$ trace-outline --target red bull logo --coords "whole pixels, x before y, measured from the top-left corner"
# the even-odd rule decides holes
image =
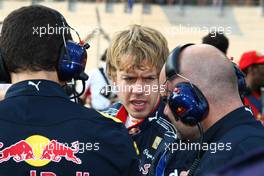
[[[64,144],[59,142],[56,140],[51,140],[51,141],[47,138],[39,135],[35,135],[23,140],[22,140],[12,145],[5,148],[0,151],[0,163],[6,162],[12,159],[16,162],[20,162],[24,161],[30,165],[32,166],[39,167],[43,166],[47,164],[52,161],[53,162],[59,162],[64,158],[68,161],[72,162],[76,164],[80,164],[82,163],[81,159],[76,156],[76,155],[79,151],[79,142],[77,141],[73,143],[72,143],[70,147]],[[3,148],[4,144],[0,142],[0,149]]]
[[[75,156],[75,154],[79,152],[78,142],[72,143],[72,147],[74,147],[73,149],[70,147],[63,145],[65,144],[60,143],[55,140],[52,140],[44,149],[40,158],[41,160],[44,159],[50,160],[56,162],[60,162],[63,156],[66,160],[71,161],[77,164],[81,164],[82,162],[80,159]]]
[[[17,143],[10,146],[6,148],[1,151],[0,152],[0,163],[5,162],[11,159],[12,157],[15,162],[19,162],[31,159],[35,159],[35,158],[32,147],[26,142],[26,141],[22,140],[18,142]],[[0,148],[4,147],[3,146],[3,143],[0,143]]]

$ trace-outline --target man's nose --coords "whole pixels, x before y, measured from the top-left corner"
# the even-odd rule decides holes
[[[142,79],[137,79],[137,80],[133,86],[132,87],[132,93],[139,94],[143,94],[144,92],[144,81],[143,83]]]

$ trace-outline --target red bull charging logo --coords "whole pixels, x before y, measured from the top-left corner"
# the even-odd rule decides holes
[[[0,152],[0,163],[10,160],[12,157],[15,162],[19,162],[31,159],[35,159],[32,148],[26,141],[22,140],[12,145],[11,146],[6,148],[1,151]],[[3,143],[0,143],[0,147],[2,148],[3,147]]]
[[[67,146],[66,144],[61,143],[56,140],[51,140],[51,141],[47,138],[43,136],[38,135],[34,135],[24,140],[19,141],[14,144],[4,148],[4,144],[0,142],[0,149],[2,149],[0,152],[0,163],[6,162],[12,159],[16,162],[20,162],[24,161],[32,166],[39,167],[46,165],[50,162],[59,162],[63,159],[76,164],[80,164],[82,163],[81,159],[76,156],[79,151],[79,145],[78,141],[71,143],[71,146]]]
[[[82,163],[80,159],[75,156],[75,153],[78,153],[79,149],[78,146],[78,142],[72,143],[73,149],[70,147],[65,146],[64,144],[60,143],[55,140],[52,140],[44,149],[40,158],[41,160],[45,159],[50,160],[56,162],[60,162],[63,156],[66,160],[71,161],[77,164],[81,164]]]

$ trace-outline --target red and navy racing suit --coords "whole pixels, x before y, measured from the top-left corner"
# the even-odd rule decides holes
[[[166,116],[163,113],[165,104],[161,101],[149,115],[142,121],[135,125],[128,128],[129,133],[133,140],[136,144],[138,149],[140,160],[140,171],[142,175],[160,176],[165,175],[172,172],[176,169],[180,171],[188,169],[192,162],[186,164],[186,155],[182,157],[176,157],[177,153],[178,152],[171,154],[169,144],[178,143],[178,138],[174,126],[168,121]],[[125,108],[121,103],[117,103],[112,106],[103,112],[116,117],[125,123],[128,116],[128,113]],[[168,161],[177,158],[177,161],[170,162],[169,168],[167,168]],[[167,156],[166,161],[162,162],[160,161],[165,154]]]

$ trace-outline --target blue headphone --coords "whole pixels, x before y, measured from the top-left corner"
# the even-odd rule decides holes
[[[62,22],[63,30],[62,39],[63,37],[63,44],[61,47],[59,56],[58,60],[57,69],[58,76],[61,81],[68,81],[72,79],[72,78],[77,79],[82,79],[87,80],[88,78],[89,77],[85,74],[81,74],[85,72],[84,71],[86,65],[87,55],[86,50],[90,47],[88,43],[84,44],[83,44],[77,31],[72,28],[68,25],[66,21],[60,13],[54,10],[55,17],[59,19],[58,20]],[[0,82],[12,83],[11,82],[11,81],[9,73],[5,64],[3,56],[0,49]],[[64,29],[68,29],[66,30],[67,32],[69,28],[76,32],[77,35],[81,43],[77,43],[71,40],[65,40]]]
[[[209,106],[208,102],[203,94],[198,87],[193,84],[189,81],[187,82],[183,82],[177,83],[172,91],[168,97],[167,101],[170,108],[176,120],[181,120],[185,124],[191,126],[197,125],[197,123],[203,120],[207,115],[209,110]],[[166,75],[167,80],[171,80],[180,73],[179,66],[179,56],[182,50],[189,46],[193,45],[195,44],[184,44],[186,45],[176,47],[170,54],[167,59],[165,67]]]
[[[80,78],[81,73],[83,73],[86,65],[87,57],[86,48],[87,50],[90,46],[88,43],[84,44],[83,43],[78,33],[78,32],[68,25],[66,21],[60,13],[59,15],[64,29],[72,29],[77,35],[79,39],[79,43],[77,43],[71,40],[67,40],[66,42],[65,38],[64,33],[62,34],[63,40],[63,45],[61,48],[60,55],[58,61],[58,68],[57,68],[59,79],[62,81],[67,81],[73,79],[71,78],[78,79]],[[57,12],[55,11],[55,13],[59,13]]]
[[[176,120],[180,120],[184,123],[191,126],[195,125],[199,122],[203,120],[208,114],[209,108],[208,102],[205,97],[199,89],[198,87],[193,84],[189,81],[190,82],[182,82],[175,85],[175,89],[171,93],[168,98],[168,104],[172,112],[176,119]],[[171,80],[180,73],[179,66],[179,56],[182,50],[189,46],[194,45],[190,43],[180,46],[176,47],[170,54],[167,59],[165,67],[166,75],[167,80]],[[245,76],[241,70],[237,67],[235,63],[232,62],[234,67],[234,71],[236,75],[240,97],[243,98],[244,94],[245,94],[246,88]]]

